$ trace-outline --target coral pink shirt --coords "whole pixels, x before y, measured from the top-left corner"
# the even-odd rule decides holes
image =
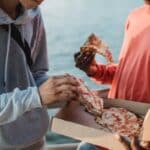
[[[150,5],[145,5],[135,10],[129,15],[126,26],[125,33],[124,41],[119,59],[119,61],[118,65],[107,66],[101,65],[98,66],[97,74],[93,77],[98,81],[103,82],[103,83],[112,82],[112,84],[111,89],[109,94],[109,98],[118,98],[131,100],[150,103]],[[99,72],[103,69],[103,74]]]

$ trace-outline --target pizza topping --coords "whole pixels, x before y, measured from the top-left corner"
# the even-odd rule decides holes
[[[96,116],[100,115],[98,116],[100,116],[103,110],[103,99],[102,99],[99,97],[92,91],[86,86],[85,85],[83,81],[82,80],[78,80],[78,81],[80,85],[79,89],[80,93],[79,102],[85,107],[87,111]]]
[[[141,127],[142,127],[142,119],[141,119],[134,114],[130,112],[123,108],[111,108],[104,110],[104,111],[101,118],[99,117],[96,118],[96,122],[101,125],[107,127],[110,131],[114,133],[118,133],[120,135],[128,137],[131,137],[139,135]]]
[[[84,54],[85,51],[94,52],[99,54],[105,57],[106,59],[109,64],[114,62],[113,59],[112,54],[109,49],[108,45],[97,36],[95,34],[91,34],[88,38],[86,42],[85,42],[83,46],[81,46],[80,50],[81,54]]]

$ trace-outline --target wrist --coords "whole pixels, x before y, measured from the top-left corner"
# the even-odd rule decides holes
[[[38,88],[38,92],[42,106],[44,106],[44,107],[48,105],[46,104],[42,95],[42,93],[40,89],[41,88]]]
[[[90,65],[88,72],[87,70],[87,75],[90,77],[92,77],[96,75],[97,74],[98,66],[99,65],[95,64],[91,66]]]

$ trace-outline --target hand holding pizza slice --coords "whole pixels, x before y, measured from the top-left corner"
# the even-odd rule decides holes
[[[116,135],[116,137],[123,145],[126,150],[150,150],[150,142],[143,142],[142,140],[142,142],[137,138],[135,138],[135,137],[130,140],[132,141],[128,141],[122,136]]]
[[[76,67],[77,67],[85,72],[89,76],[93,76],[95,73],[97,69],[97,62],[95,60],[95,55],[97,54],[101,55],[106,58],[107,64],[112,64],[114,62],[113,59],[111,52],[110,53],[109,48],[106,43],[99,38],[99,37],[94,34],[91,34],[88,38],[86,42],[80,47],[80,51],[74,55],[75,59]]]
[[[108,45],[97,36],[95,34],[91,34],[88,38],[86,42],[85,42],[83,46],[81,46],[80,50],[81,54],[85,52],[94,52],[100,55],[101,55],[106,58],[108,64],[111,63],[115,62],[113,60],[113,58],[111,52],[110,53]]]

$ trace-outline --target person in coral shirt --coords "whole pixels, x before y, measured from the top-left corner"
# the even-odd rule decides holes
[[[119,58],[119,60],[118,64],[113,64],[109,65],[99,64],[93,59],[95,57],[90,57],[86,54],[88,62],[81,65],[82,61],[80,60],[83,58],[77,59],[76,58],[77,64],[76,62],[77,67],[78,67],[84,71],[94,79],[100,83],[105,84],[111,84],[111,88],[109,94],[109,98],[117,98],[143,102],[149,103],[150,101],[150,76],[149,78],[150,70],[149,71],[150,63],[150,41],[149,43],[150,35],[150,20],[149,22],[150,14],[150,5],[146,4],[145,5],[133,11],[128,17],[127,22],[125,28],[125,35],[124,40]],[[94,53],[93,56],[95,56]]]
[[[114,64],[108,65],[101,64],[95,61],[95,53],[89,54],[84,54],[84,60],[76,54],[75,57],[76,62],[76,66],[85,72],[89,76],[95,80],[99,83],[104,84],[112,84],[109,92],[108,97],[114,99],[114,98],[125,99],[133,101],[141,102],[150,103],[150,40],[150,0],[144,0],[145,4],[139,8],[134,10],[128,17],[125,27],[125,34],[121,52],[119,58],[118,64]],[[84,150],[83,145],[82,145],[80,150]],[[90,150],[94,149],[90,144]]]

